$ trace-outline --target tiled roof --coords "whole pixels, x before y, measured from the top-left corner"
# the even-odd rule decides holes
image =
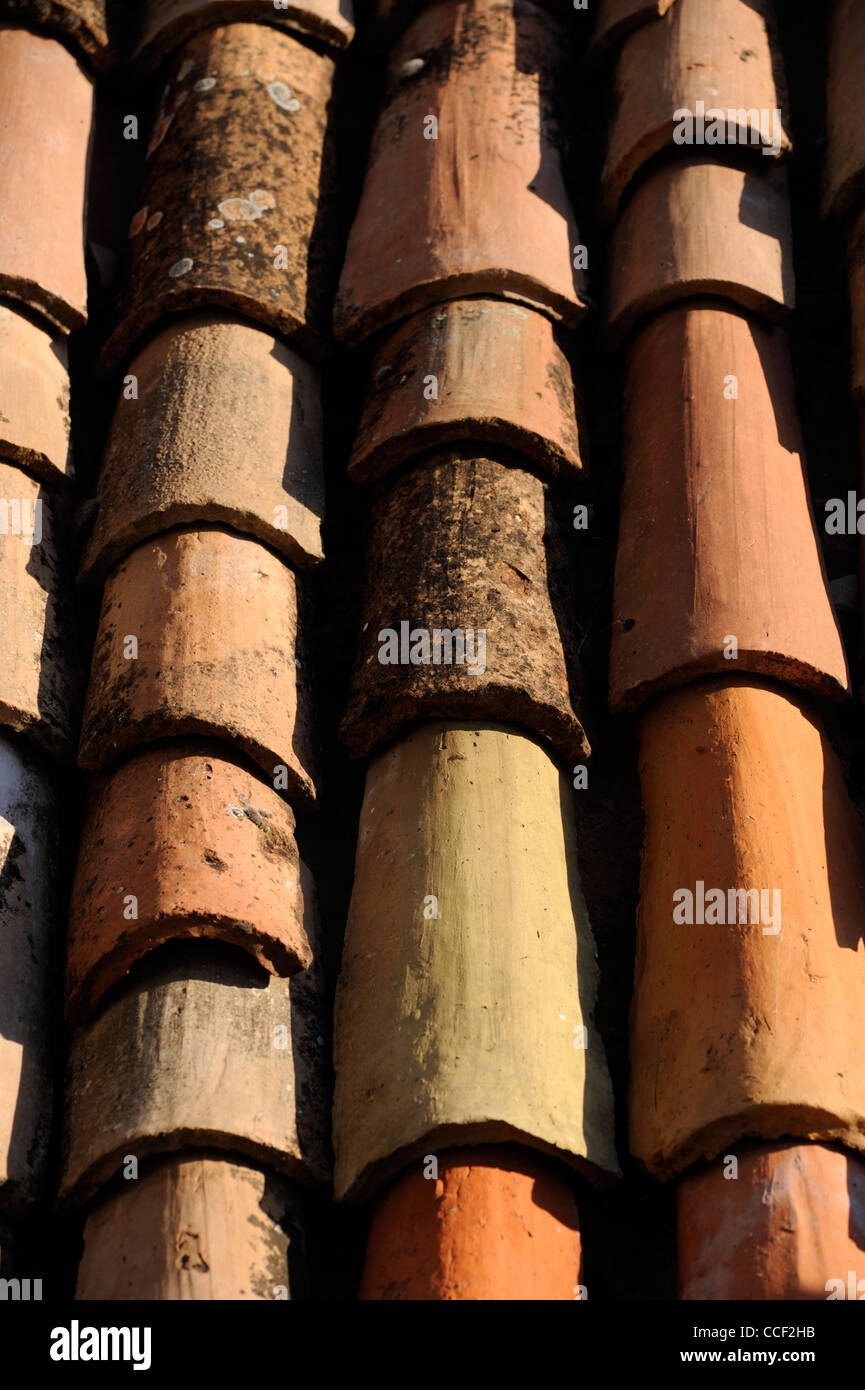
[[[347,0],[0,0],[0,765],[0,1274],[33,1275],[32,1219],[74,1233],[54,1265],[75,1300],[605,1300],[827,1299],[865,1246],[865,830],[856,585],[856,410],[865,431],[865,24],[859,0],[837,0],[815,39],[770,0],[601,0],[586,11],[558,0],[377,0],[353,12]]]

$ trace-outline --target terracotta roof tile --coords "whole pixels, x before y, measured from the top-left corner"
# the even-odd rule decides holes
[[[0,64],[4,73],[0,91],[0,160],[6,209],[15,209],[0,219],[0,294],[25,304],[65,332],[86,322],[87,289],[84,256],[84,215],[87,159],[93,100],[91,81],[65,47],[52,39],[20,29],[0,27]]]
[[[738,1154],[736,1181],[726,1179],[730,1161],[720,1160],[681,1179],[678,1192],[679,1297],[688,1300],[826,1300],[832,1289],[829,1281],[842,1281],[845,1297],[861,1297],[848,1291],[848,1270],[859,1267],[865,1239],[865,1164],[856,1156],[814,1144],[752,1147]]]
[[[171,321],[129,364],[128,373],[137,379],[137,397],[130,399],[121,389],[98,490],[99,512],[82,563],[83,579],[103,579],[107,570],[138,543],[181,523],[220,522],[267,542],[294,563],[309,564],[320,560],[324,489],[318,372],[260,326],[212,314],[200,314]]]
[[[549,740],[570,761],[588,756],[588,741],[573,703],[579,680],[575,643],[562,602],[564,554],[551,517],[547,484],[525,470],[467,450],[436,453],[391,483],[374,505],[361,636],[347,711],[339,731],[352,756],[366,756],[414,719],[436,716],[478,718],[523,724]],[[465,651],[440,637],[440,650],[435,647],[435,631],[460,632]],[[409,660],[414,631],[419,636],[415,661]]]
[[[137,338],[165,313],[203,307],[240,311],[297,341],[306,353],[321,354],[328,336],[331,293],[333,167],[325,147],[334,65],[332,59],[309,48],[288,33],[269,25],[235,24],[203,30],[187,41],[174,58],[150,141],[140,203],[129,228],[129,278],[120,310],[120,322],[105,347],[105,363],[115,366]]]
[[[62,1199],[81,1201],[123,1170],[125,1158],[198,1148],[223,1149],[246,1156],[303,1181],[326,1181],[329,1173],[329,1098],[323,1070],[321,980],[308,970],[289,980],[273,976],[265,986],[252,967],[215,955],[196,944],[171,966],[155,966],[109,1001],[99,1017],[75,1040],[67,1083],[66,1155],[60,1193]]]
[[[544,1300],[574,1300],[580,1280],[581,1255],[578,1212],[572,1188],[565,1171],[558,1172],[548,1160],[512,1145],[487,1145],[442,1153],[437,1160],[438,1176],[427,1176],[430,1165],[419,1159],[382,1193],[374,1206],[359,1297],[363,1300]]]
[[[774,677],[836,697],[850,691],[846,660],[827,584],[811,511],[790,359],[784,335],[722,305],[710,308],[703,303],[672,308],[648,321],[631,340],[628,352],[623,454],[625,468],[617,555],[610,668],[611,705],[630,709],[666,686],[681,684],[702,673],[748,672]],[[737,640],[737,656],[730,658],[730,636]]]
[[[471,5],[445,0],[424,10],[392,52],[387,96],[376,129],[361,201],[351,233],[333,318],[338,336],[352,342],[431,303],[474,294],[510,298],[543,310],[554,318],[575,322],[585,309],[583,271],[573,269],[574,249],[580,240],[563,179],[553,96],[565,40],[554,19],[527,0],[477,0]],[[432,112],[437,122],[435,137],[427,120]]]
[[[865,12],[857,0],[836,0],[831,9],[829,67],[827,93],[827,141],[825,171],[824,208],[825,213],[840,214],[846,212],[865,189],[865,119],[861,106],[862,71],[865,66]]]
[[[293,1270],[303,1241],[301,1212],[290,1184],[268,1172],[232,1161],[183,1155],[164,1161],[109,1195],[91,1210],[84,1228],[84,1249],[78,1276],[75,1300],[134,1300],[155,1301],[272,1300],[290,1296]]]
[[[26,734],[53,756],[68,760],[74,758],[80,703],[80,680],[70,588],[62,542],[65,509],[62,499],[46,491],[42,484],[17,468],[0,462],[0,629],[3,633],[3,660],[0,664],[0,724]]]
[[[294,817],[290,807],[266,781],[249,773],[225,747],[169,743],[141,752],[92,784],[71,903],[67,975],[67,1015],[75,1021],[85,1019],[108,988],[124,976],[135,961],[166,941],[208,936],[241,947],[269,972],[286,975],[308,966],[312,958],[308,922],[313,907],[300,882],[301,865],[294,837]]]
[[[141,0],[141,23],[134,54],[150,65],[154,64],[200,29],[215,25],[252,21],[281,25],[292,31],[315,38],[333,49],[342,49],[350,43],[354,33],[352,0],[260,0]]]
[[[570,784],[537,742],[503,727],[448,722],[422,725],[371,764],[361,813],[355,875],[336,1001],[334,1137],[337,1197],[361,1198],[409,1159],[450,1146],[516,1140],[553,1152],[593,1174],[617,1172],[611,1121],[612,1098],[603,1047],[592,1017],[597,972],[591,931],[580,889]]]
[[[67,40],[90,65],[99,70],[110,66],[114,58],[109,41],[109,27],[106,15],[106,5],[111,0],[0,0],[0,22],[6,18],[25,25],[32,30],[43,30],[47,33]]]
[[[219,735],[250,756],[272,779],[283,766],[286,789],[305,807],[316,797],[310,690],[298,644],[298,604],[296,576],[284,561],[253,539],[218,529],[183,528],[163,535],[136,548],[111,574],[106,583],[84,713],[79,761],[86,770],[102,769],[126,749],[157,739],[192,733]]]
[[[597,10],[597,17],[591,40],[590,48],[596,53],[605,52],[612,46],[624,40],[628,34],[640,26],[667,14],[675,0],[600,0]]]
[[[32,1203],[43,1195],[52,1105],[50,1002],[55,951],[58,947],[59,908],[58,879],[59,810],[57,791],[51,778],[20,745],[0,733],[0,995],[0,1209],[7,1212]]]
[[[510,446],[552,474],[582,469],[572,373],[548,317],[502,299],[451,300],[409,318],[384,340],[374,360],[368,392],[348,471],[357,482],[374,480],[423,449],[465,439]]]
[[[680,299],[700,295],[720,295],[773,320],[793,307],[795,294],[792,260],[792,235],[789,206],[781,179],[705,161],[677,159],[654,172],[634,190],[612,234],[609,256],[608,321],[611,340],[618,343],[641,315]]]
[[[662,20],[643,25],[626,40],[617,62],[613,116],[609,129],[602,193],[605,216],[612,218],[629,183],[644,163],[665,148],[672,150],[682,111],[696,112],[700,101],[707,116],[707,133],[714,137],[715,131],[709,128],[712,110],[724,112],[725,138],[738,153],[744,144],[780,155],[792,147],[781,115],[776,121],[773,114],[782,107],[773,68],[778,61],[778,50],[771,47],[766,18],[771,15],[771,0],[680,0]],[[713,145],[715,159],[724,159],[725,145]]]
[[[840,1141],[855,1149],[865,1149],[865,1080],[857,1055],[865,995],[865,833],[844,785],[838,761],[818,718],[800,697],[755,682],[712,680],[666,695],[647,709],[642,718],[640,768],[646,823],[639,917],[639,938],[631,1032],[631,1147],[638,1160],[664,1178],[702,1157],[712,1158],[746,1135]],[[719,896],[709,898],[701,925],[701,900],[718,889],[724,916],[712,924]],[[748,902],[729,898],[730,891],[758,894]]]
[[[55,337],[41,325],[20,313],[13,305],[0,304],[0,359],[3,369],[0,375],[0,455],[7,460],[29,470],[47,482],[56,484],[70,481],[73,470],[70,446],[69,381],[65,339]]]

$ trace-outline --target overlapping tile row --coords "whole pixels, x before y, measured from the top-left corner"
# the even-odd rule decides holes
[[[827,96],[827,137],[825,161],[823,210],[826,216],[835,218],[843,230],[847,243],[851,321],[851,391],[859,417],[860,461],[859,478],[861,491],[865,486],[865,121],[857,95],[865,56],[865,16],[861,7],[846,0],[838,0],[831,10]],[[860,541],[860,592],[865,592],[865,548]],[[852,529],[849,514],[845,518],[845,528]],[[860,679],[859,696],[861,700],[865,687]]]
[[[580,683],[556,480],[582,470],[575,393],[562,333],[586,308],[577,229],[562,174],[555,88],[565,70],[566,28],[527,0],[448,0],[423,9],[390,51],[386,88],[336,300],[335,332],[349,344],[380,334],[348,474],[373,489],[361,631],[341,734],[351,755],[369,759],[335,1013],[334,1192],[341,1201],[374,1200],[362,1299],[571,1299],[581,1297],[581,1258],[573,1170],[600,1182],[618,1173],[612,1130],[612,1095],[602,1041],[593,1021],[598,966],[578,868],[573,771],[590,753],[579,704]]]
[[[831,1278],[847,1277],[865,1150],[865,1075],[856,1036],[865,998],[865,836],[818,712],[817,697],[845,698],[850,682],[812,513],[783,319],[794,303],[789,212],[780,159],[789,147],[783,77],[771,6],[749,0],[676,0],[663,16],[649,16],[620,42],[615,59],[618,102],[609,135],[603,202],[607,215],[617,217],[610,244],[607,316],[611,345],[624,345],[623,484],[611,638],[610,700],[614,710],[637,712],[645,824],[631,1036],[630,1147],[638,1163],[660,1179],[679,1178],[679,1287],[682,1298],[826,1298]]]
[[[26,1278],[42,1273],[18,1264],[17,1224],[51,1198],[48,1189],[56,1058],[60,1042],[56,1003],[62,964],[66,861],[71,849],[62,807],[70,795],[81,699],[69,550],[70,496],[73,471],[70,416],[69,339],[86,322],[85,215],[94,85],[72,50],[38,26],[37,7],[0,6],[0,184],[5,212],[0,231],[0,1225],[4,1230],[4,1273]]]
[[[303,571],[322,560],[323,469],[319,358],[328,346],[328,265],[341,250],[328,199],[328,120],[336,63],[317,40],[343,48],[352,32],[345,8],[324,4],[291,6],[152,2],[143,6],[135,73],[164,60],[165,84],[147,150],[139,205],[131,220],[125,273],[103,359],[120,383],[78,577],[102,596],[77,758],[91,776],[70,910],[65,1006],[72,1032],[59,1200],[84,1221],[84,1253],[76,1286],[78,1299],[283,1299],[304,1292],[303,1187],[328,1183],[331,1169],[321,941],[315,885],[298,849],[298,820],[315,810],[320,793],[312,675],[307,653],[310,611]]]

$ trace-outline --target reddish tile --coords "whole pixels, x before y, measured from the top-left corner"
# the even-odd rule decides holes
[[[3,660],[0,664],[0,724],[26,735],[56,757],[66,760],[74,758],[80,707],[81,679],[75,644],[76,632],[71,600],[71,588],[60,541],[66,514],[62,499],[45,491],[43,485],[20,469],[0,462],[0,631],[3,635]]]
[[[336,996],[334,1031],[335,1091],[333,1117],[336,1197],[359,1201],[410,1161],[449,1147],[518,1141],[561,1158],[600,1184],[618,1174],[613,1128],[613,1099],[602,1039],[593,1018],[597,981],[595,946],[580,883],[571,781],[538,741],[505,726],[437,721],[420,725],[380,755],[369,769],[360,818],[353,887]]]
[[[568,629],[564,546],[549,516],[548,486],[535,475],[468,450],[437,453],[393,481],[374,504],[359,650],[341,735],[352,756],[363,757],[382,746],[413,720],[438,716],[490,720],[524,725],[549,741],[570,762],[588,757],[589,745],[573,702],[580,688],[575,635]],[[454,639],[433,634],[458,631],[463,644],[462,654]],[[411,634],[418,631],[413,659]]]
[[[664,696],[646,709],[642,720],[640,766],[645,818],[635,991],[631,1019],[630,1137],[633,1154],[658,1177],[669,1177],[701,1158],[715,1158],[747,1135],[769,1139],[786,1136],[865,1148],[865,1081],[861,1064],[861,1021],[865,1007],[865,833],[847,793],[836,755],[817,717],[800,697],[741,679],[705,681]]]
[[[7,19],[21,23],[31,30],[41,30],[69,41],[92,67],[101,70],[111,65],[114,57],[109,45],[109,37],[106,19],[106,0],[0,0],[0,20]]]
[[[87,159],[93,99],[91,82],[64,45],[26,30],[0,27],[0,65],[4,74],[0,92],[0,157],[6,213],[0,220],[0,294],[23,303],[65,332],[80,326],[86,321],[87,287],[84,256],[84,214]]]
[[[720,295],[773,320],[793,307],[795,298],[790,211],[783,178],[741,170],[721,164],[678,160],[660,168],[638,186],[623,211],[613,234],[609,252],[608,323],[612,342],[619,342],[641,316],[670,302],[698,295]]]
[[[680,1299],[701,1301],[722,1300],[773,1301],[865,1297],[865,1237],[865,1162],[852,1155],[816,1144],[754,1146],[732,1156],[738,1161],[735,1171],[729,1156],[683,1176],[678,1186],[678,1235]],[[849,1294],[851,1270],[854,1292]]]
[[[723,112],[725,141],[731,142],[733,159],[740,157],[742,145],[779,155],[792,148],[780,111],[782,94],[776,86],[774,66],[780,64],[780,45],[766,28],[771,9],[766,0],[687,0],[673,6],[663,20],[642,25],[625,43],[618,58],[613,106],[602,185],[604,215],[613,219],[624,192],[642,165],[665,148],[677,149],[676,132],[684,129],[677,112],[702,110],[710,114],[703,131],[714,139],[711,111]],[[725,158],[725,145],[710,145],[714,158]],[[733,112],[732,127],[727,124],[727,112]],[[701,147],[689,144],[693,154]]]
[[[566,32],[550,15],[524,0],[477,0],[470,5],[448,0],[424,10],[392,52],[387,93],[377,126],[359,209],[351,233],[334,315],[337,336],[353,342],[430,304],[475,294],[512,299],[543,310],[553,318],[574,322],[585,310],[583,271],[574,269],[574,248],[580,240],[562,175],[559,139],[552,90],[566,50]],[[425,136],[431,114],[437,121],[436,139]]]
[[[382,344],[372,366],[371,381],[348,471],[359,482],[378,478],[423,449],[468,439],[513,447],[553,474],[582,469],[572,374],[567,360],[555,338],[552,322],[543,315],[504,300],[454,300],[409,318]]]
[[[22,1208],[43,1196],[53,1094],[52,1015],[53,964],[62,950],[58,933],[60,866],[57,859],[60,836],[58,794],[49,776],[30,758],[23,746],[0,734],[0,1208],[5,1212]]]
[[[829,62],[827,93],[827,135],[825,159],[824,213],[837,215],[848,212],[865,189],[865,125],[861,105],[862,74],[865,69],[865,11],[858,0],[837,0],[831,8]]]
[[[271,1173],[228,1160],[184,1156],[168,1159],[121,1186],[92,1208],[84,1227],[84,1249],[78,1274],[75,1301],[106,1300],[180,1301],[272,1300],[292,1297],[292,1273],[303,1244],[302,1214],[291,1185]]]
[[[849,675],[812,517],[791,363],[783,331],[769,329],[726,306],[708,307],[704,303],[673,308],[649,320],[630,341],[625,402],[624,471],[615,582],[610,670],[610,705],[630,710],[664,687],[681,684],[703,673],[755,672],[838,698],[849,691]],[[731,636],[738,644],[732,659]]]
[[[675,0],[600,0],[595,27],[592,34],[589,51],[593,54],[605,53],[615,45],[621,42],[634,30],[641,26],[666,15]]]
[[[282,778],[282,788],[308,808],[315,798],[310,690],[306,672],[298,656],[298,606],[295,574],[280,558],[254,540],[224,530],[175,530],[138,547],[111,573],[106,584],[84,712],[79,762],[87,770],[102,769],[126,749],[158,739],[189,733],[213,734],[229,741],[256,761],[270,778]]]
[[[141,1159],[173,1150],[206,1148],[231,1150],[304,1182],[328,1180],[330,1100],[324,1071],[322,979],[313,966],[289,980],[272,976],[264,986],[256,967],[229,959],[198,941],[169,966],[155,957],[150,968],[108,1001],[102,1013],[75,1040],[68,1077],[65,1158],[60,1194],[64,1202],[84,1200],[121,1172],[128,1154]],[[310,875],[304,870],[304,900],[313,891]]]
[[[360,1300],[497,1301],[501,1300],[572,1301],[579,1296],[581,1254],[578,1212],[571,1180],[548,1160],[513,1145],[448,1150],[436,1158],[437,1176],[428,1161],[417,1160],[379,1197],[373,1210],[359,1295]]]
[[[861,400],[865,398],[865,205],[857,218],[850,226],[848,241],[848,253],[850,277],[852,380],[853,395]]]
[[[129,227],[129,277],[116,329],[105,348],[105,363],[112,367],[163,314],[201,307],[238,311],[295,340],[305,353],[321,354],[325,346],[334,284],[333,249],[338,233],[332,207],[333,169],[325,144],[334,62],[280,29],[264,24],[234,24],[203,30],[185,43],[171,65],[149,147],[140,204]]]
[[[208,26],[248,21],[270,23],[313,38],[334,49],[343,49],[350,43],[354,33],[352,0],[282,0],[278,7],[272,0],[143,0],[141,27],[134,55],[151,67],[196,32]]]
[[[93,1010],[106,990],[126,974],[134,962],[168,940],[207,937],[243,947],[268,972],[288,975],[308,966],[312,958],[308,922],[314,908],[309,894],[303,895],[292,809],[268,784],[231,759],[229,751],[199,744],[161,745],[140,753],[94,782],[83,831],[70,911],[67,1016],[79,1022]]]
[[[52,339],[51,334],[11,306],[0,305],[0,454],[9,461],[27,469],[53,485],[71,479],[73,471],[69,437],[69,384],[65,339]]]
[[[309,564],[322,559],[321,526],[324,503],[319,373],[293,351],[257,325],[209,314],[172,320],[131,362],[127,370],[137,381],[137,397],[129,400],[124,387],[118,401],[98,490],[99,511],[83,560],[81,577],[88,582],[104,578],[105,572],[139,542],[184,522],[220,522],[263,540],[294,563]]]

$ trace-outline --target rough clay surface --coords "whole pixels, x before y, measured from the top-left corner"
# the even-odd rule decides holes
[[[436,453],[388,485],[374,506],[359,650],[341,735],[352,756],[360,757],[381,746],[413,720],[438,716],[493,720],[524,725],[547,739],[568,760],[586,758],[590,749],[574,704],[580,689],[575,637],[569,628],[563,544],[551,516],[547,485],[533,474],[466,450]],[[403,621],[410,625],[405,633],[463,630],[467,660],[458,665],[444,638],[437,654],[429,637],[429,664],[382,663],[387,647],[379,635],[389,629],[399,636]]]
[[[91,1210],[84,1227],[84,1249],[78,1273],[75,1300],[197,1301],[254,1300],[269,1301],[292,1296],[293,1266],[303,1251],[303,1232],[297,1198],[284,1178],[229,1160],[183,1156],[166,1160],[115,1190]]]
[[[228,749],[169,743],[139,753],[93,783],[83,830],[71,904],[67,975],[67,1011],[77,1021],[90,1014],[106,989],[123,977],[133,963],[155,947],[182,937],[211,937],[243,947],[268,971],[288,975],[309,965],[312,958],[308,925],[314,904],[303,890],[292,810],[271,786],[232,760]]]
[[[286,563],[255,540],[218,529],[175,530],[136,548],[106,582],[84,714],[79,764],[87,770],[103,769],[124,750],[161,738],[193,733],[221,736],[251,757],[272,780],[285,768],[283,788],[307,807],[315,800],[309,678],[298,652],[297,580]]]
[[[722,1158],[683,1177],[678,1186],[678,1246],[680,1299],[707,1301],[783,1301],[826,1300],[832,1291],[829,1280],[842,1281],[844,1298],[849,1297],[848,1270],[855,1270],[858,1289],[853,1296],[861,1300],[865,1292],[861,1253],[865,1247],[865,1164],[859,1157],[815,1144],[785,1144],[748,1148],[738,1153],[737,1178],[724,1177],[731,1165]]]
[[[448,1150],[437,1157],[438,1176],[427,1176],[431,1165],[418,1158],[379,1196],[373,1210],[359,1295],[361,1300],[504,1301],[574,1301],[580,1278],[581,1249],[577,1206],[570,1177],[543,1157],[514,1145],[486,1145],[476,1148]]]
[[[332,214],[333,168],[326,137],[334,65],[332,59],[309,48],[285,31],[264,24],[235,24],[203,30],[182,46],[170,68],[148,147],[140,204],[130,222],[128,280],[118,312],[118,326],[105,347],[105,365],[113,369],[141,334],[165,314],[203,307],[239,312],[296,341],[302,352],[320,356],[325,349],[334,284],[335,221]]]
[[[687,0],[672,7],[665,19],[643,25],[626,40],[619,56],[603,177],[602,199],[606,216],[612,221],[624,192],[637,172],[651,158],[666,148],[674,157],[684,149],[674,143],[677,110],[695,111],[697,101],[702,101],[707,116],[706,133],[714,138],[711,111],[736,112],[732,128],[728,122],[724,133],[727,144],[712,146],[718,159],[723,159],[728,144],[736,156],[746,147],[763,162],[788,152],[792,144],[783,123],[785,112],[783,73],[776,84],[775,63],[781,48],[776,35],[771,34],[772,12],[767,0]],[[778,109],[782,114],[777,126],[771,114]]]
[[[562,141],[555,114],[554,91],[567,49],[565,30],[554,17],[524,0],[479,0],[469,5],[446,0],[423,11],[392,52],[386,94],[375,132],[361,200],[349,240],[334,315],[336,335],[352,342],[429,304],[473,294],[512,298],[572,323],[585,311],[584,273],[573,266],[573,249],[580,241],[561,168]],[[431,112],[437,116],[437,138],[424,138],[424,121]]]
[[[592,1021],[598,969],[591,929],[580,887],[570,782],[535,740],[500,727],[437,722],[424,724],[375,761],[368,774],[360,819],[354,883],[336,997],[334,1139],[336,1196],[357,1201],[412,1158],[450,1146],[516,1141],[554,1153],[596,1178],[618,1172],[612,1129],[612,1095],[601,1038]]]
[[[60,42],[26,30],[0,27],[0,66],[4,75],[0,90],[0,166],[3,172],[3,199],[7,213],[0,221],[0,295],[19,301],[65,333],[86,323],[87,286],[84,249],[84,219],[88,158],[93,102],[93,85],[70,52]]]
[[[387,338],[374,359],[367,396],[348,471],[358,483],[375,479],[423,450],[461,439],[500,444],[518,450],[550,474],[578,472],[582,467],[571,367],[555,338],[552,322],[540,313],[503,300],[473,299],[452,301],[421,312],[403,323]]]
[[[678,160],[657,170],[639,184],[623,210],[612,235],[609,258],[608,329],[611,345],[619,342],[642,316],[673,301],[700,295],[720,295],[773,321],[795,306],[790,209],[780,169],[772,173],[750,172],[718,163]]]
[[[630,710],[667,686],[681,684],[701,674],[755,673],[838,698],[850,692],[847,663],[828,587],[811,508],[792,369],[785,335],[725,306],[674,306],[646,322],[629,344],[623,446],[624,472],[615,578],[610,669],[611,707]],[[731,659],[730,637],[737,639],[737,654]]]
[[[265,983],[253,967],[217,956],[197,943],[173,966],[154,968],[110,1000],[103,1011],[76,1039],[68,1074],[65,1159],[60,1198],[80,1202],[122,1171],[125,1158],[195,1148],[219,1148],[244,1155],[302,1181],[326,1181],[329,1173],[329,1098],[323,1064],[321,979],[315,966],[289,980],[271,975]],[[313,891],[307,874],[304,890]]]
[[[123,387],[116,408],[98,488],[99,509],[82,564],[82,578],[89,582],[104,578],[105,572],[139,542],[181,523],[220,522],[265,541],[294,564],[309,565],[323,558],[321,539],[324,498],[319,375],[300,356],[258,325],[210,313],[171,320],[129,364],[128,373],[136,378],[137,396],[129,399]]]
[[[865,1149],[865,1077],[861,1063],[861,1021],[865,1007],[865,834],[845,787],[835,752],[807,700],[772,686],[730,678],[704,681],[662,696],[642,716],[640,761],[645,827],[635,987],[631,1019],[630,1143],[635,1157],[658,1177],[669,1178],[700,1158],[713,1158],[747,1136],[769,1139],[790,1136]],[[723,893],[723,920],[716,924],[711,900],[702,926],[697,921],[697,885]],[[686,889],[694,895],[693,925],[683,922],[688,900],[673,896]],[[728,898],[730,890],[758,893],[749,901]]]

